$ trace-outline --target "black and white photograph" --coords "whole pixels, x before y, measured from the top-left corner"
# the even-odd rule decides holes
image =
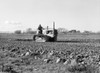
[[[100,73],[100,0],[0,0],[0,73]]]

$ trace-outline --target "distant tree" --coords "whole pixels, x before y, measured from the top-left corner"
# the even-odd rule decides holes
[[[85,31],[82,33],[87,33],[87,34],[91,33],[95,33],[91,31]]]
[[[21,34],[21,30],[17,30],[13,33],[17,34]]]
[[[82,32],[78,30],[77,33],[81,33]]]
[[[33,34],[37,33],[35,32],[37,31],[33,31],[32,28],[28,28],[26,31],[26,33]]]
[[[85,31],[82,33],[91,33],[89,31]]]
[[[82,33],[78,30],[70,30],[69,33]]]
[[[78,31],[74,30],[71,30],[68,32],[72,33],[76,33]]]
[[[82,33],[88,35],[91,34],[95,34],[95,32],[89,31],[85,31]]]
[[[64,28],[58,28],[57,31],[58,29],[58,33],[62,33],[66,34],[68,31]]]
[[[32,31],[32,28],[28,28],[27,31]]]

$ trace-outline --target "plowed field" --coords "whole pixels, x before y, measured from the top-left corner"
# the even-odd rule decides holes
[[[83,38],[82,34],[80,38],[79,38],[75,36],[71,35],[71,37],[67,36],[62,36],[60,35],[57,42],[47,42],[43,43],[39,42],[35,42],[28,38],[29,39],[22,39],[24,38],[20,36],[21,39],[17,38],[13,38],[12,40],[12,37],[8,38],[0,38],[0,72],[3,73],[100,73],[100,39],[96,37],[97,38],[91,37],[86,37],[86,34]]]

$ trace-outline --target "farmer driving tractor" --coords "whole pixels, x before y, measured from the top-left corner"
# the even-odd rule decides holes
[[[38,29],[38,34],[42,34],[43,32],[43,26],[42,28],[41,24],[39,24]]]

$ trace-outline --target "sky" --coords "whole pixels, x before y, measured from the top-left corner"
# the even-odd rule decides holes
[[[57,28],[66,28],[68,30],[77,29],[75,30],[85,31],[83,30],[98,32],[96,31],[100,31],[100,0],[0,0],[0,31],[5,32],[7,31],[12,32],[16,30],[26,30],[28,28],[37,29],[38,25],[40,24],[44,27],[49,26],[51,29],[53,21],[55,21],[56,27]]]

